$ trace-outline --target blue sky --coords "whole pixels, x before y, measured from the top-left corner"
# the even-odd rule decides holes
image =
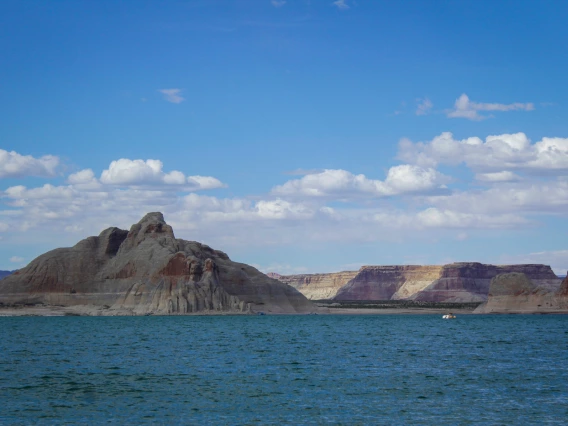
[[[127,228],[148,211],[162,210],[179,237],[201,241],[228,252],[232,259],[281,273],[320,272],[359,268],[362,264],[442,263],[465,260],[498,263],[534,262],[551,264],[559,274],[568,268],[566,212],[568,205],[568,129],[565,76],[568,63],[567,3],[558,1],[273,1],[73,1],[2,1],[0,9],[0,269],[19,268],[48,249],[70,245],[111,225]]]

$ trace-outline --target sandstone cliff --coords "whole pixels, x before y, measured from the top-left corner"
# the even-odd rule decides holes
[[[317,274],[281,275],[275,274],[275,278],[295,288],[311,300],[315,300],[332,299],[340,289],[357,275],[357,271],[344,271],[344,272]]]
[[[560,286],[560,280],[548,265],[492,265],[470,262],[435,266],[405,265],[381,266],[363,266],[356,272],[345,272],[333,274],[295,275],[282,276],[278,279],[296,288],[310,299],[363,300],[410,300],[436,302],[482,302],[487,300],[491,279],[499,274],[511,272],[524,273],[540,287],[555,291]]]
[[[525,274],[516,272],[500,274],[491,280],[487,301],[476,309],[473,313],[568,313],[568,279],[564,279],[559,288],[553,289],[548,286],[543,286],[532,280]]]
[[[4,304],[31,304],[38,303],[67,306],[80,305],[91,305],[108,308],[105,313],[138,314],[180,314],[200,312],[248,312],[261,311],[269,313],[302,313],[314,311],[313,305],[298,291],[261,273],[253,267],[231,261],[226,254],[202,244],[175,238],[172,228],[165,222],[162,213],[149,213],[128,231],[110,227],[97,237],[90,237],[69,248],[55,249],[38,257],[26,267],[0,281],[0,302]]]

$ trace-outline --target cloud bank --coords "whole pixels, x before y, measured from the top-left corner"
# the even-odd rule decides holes
[[[44,177],[52,177],[56,176],[56,171],[60,163],[58,156],[46,155],[38,158],[28,155],[22,155],[14,151],[7,151],[0,148],[0,178],[18,178],[27,176]]]

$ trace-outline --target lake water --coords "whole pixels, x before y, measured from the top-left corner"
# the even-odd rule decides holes
[[[568,316],[462,316],[448,322],[437,315],[381,315],[365,316],[44,317],[0,318],[0,424],[101,424],[284,424],[568,424]]]

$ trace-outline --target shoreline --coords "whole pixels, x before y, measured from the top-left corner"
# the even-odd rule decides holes
[[[77,305],[75,306],[26,306],[0,307],[0,317],[9,317],[32,316],[41,317],[84,316],[203,316],[250,315],[254,316],[261,315],[260,312],[204,311],[195,313],[166,315],[158,314],[138,314],[128,310],[117,310],[87,305]],[[408,314],[427,315],[443,315],[448,313],[449,309],[435,308],[329,308],[319,307],[312,312],[302,313],[289,312],[291,313],[279,313],[263,312],[264,315],[378,315]],[[454,309],[450,311],[457,315],[469,315],[473,314],[473,310],[463,309]]]

